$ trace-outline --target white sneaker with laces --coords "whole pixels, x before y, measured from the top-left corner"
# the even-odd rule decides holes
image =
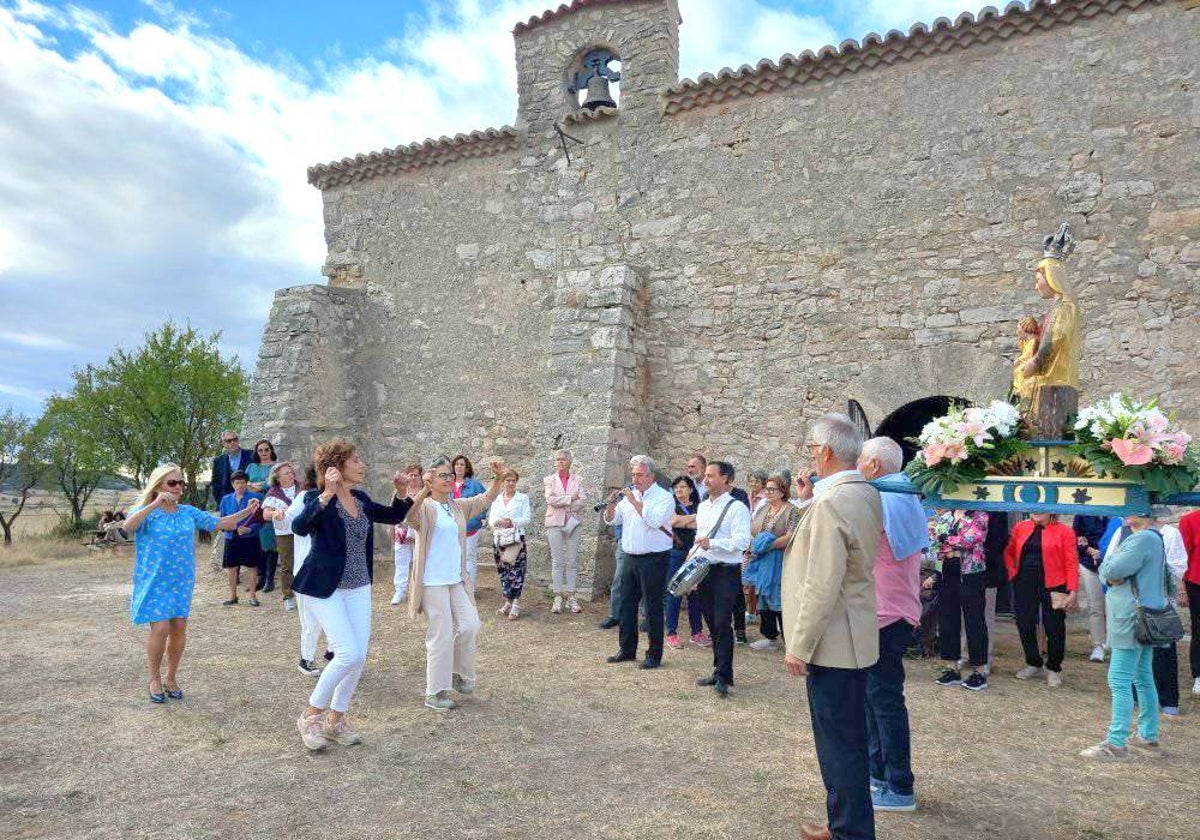
[[[1105,660],[1105,649],[1103,645],[1096,645],[1090,655],[1090,661],[1099,663],[1103,663]]]
[[[756,651],[773,650],[778,647],[778,643],[772,639],[762,638],[749,644],[749,648]]]
[[[1051,671],[1047,671],[1046,674],[1047,685],[1052,688],[1062,687],[1063,682],[1062,677],[1060,672]]]
[[[563,607],[563,599],[559,594],[554,597],[553,603],[550,611],[555,614],[561,614]]]
[[[1021,680],[1028,680],[1043,676],[1043,668],[1036,666],[1027,665],[1015,673],[1015,678]]]
[[[327,748],[328,742],[323,730],[324,722],[320,714],[311,716],[303,714],[297,719],[297,727],[305,747],[311,751],[319,751]]]
[[[583,610],[577,599],[573,596],[568,596],[566,603],[566,608],[571,612],[577,614],[582,612]]]

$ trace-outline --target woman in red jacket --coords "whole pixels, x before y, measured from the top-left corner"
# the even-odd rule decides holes
[[[1066,639],[1065,614],[1074,604],[1078,587],[1078,566],[1075,534],[1072,528],[1059,522],[1053,514],[1033,514],[1029,520],[1023,521],[1013,529],[1005,554],[1008,575],[1013,585],[1013,610],[1027,664],[1015,674],[1018,679],[1026,680],[1045,675],[1049,686],[1057,687],[1062,685],[1061,671]],[[1039,611],[1046,636],[1047,652],[1044,660],[1039,649],[1037,634]]]

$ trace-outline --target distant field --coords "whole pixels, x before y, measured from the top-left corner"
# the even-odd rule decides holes
[[[23,536],[39,536],[49,533],[62,518],[69,516],[70,507],[65,497],[59,494],[35,490],[28,501],[24,510],[14,524],[14,539]],[[137,491],[100,490],[93,495],[86,509],[89,514],[129,507],[137,497]],[[6,514],[13,509],[15,498],[9,493],[0,492],[0,510]]]

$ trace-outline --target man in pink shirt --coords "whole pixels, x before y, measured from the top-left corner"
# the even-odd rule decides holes
[[[916,807],[911,760],[910,729],[904,694],[904,656],[920,620],[920,567],[924,550],[929,544],[926,515],[916,495],[881,493],[884,521],[874,567],[879,635],[879,660],[867,672],[867,712],[872,801],[875,811],[914,811]],[[876,437],[863,444],[857,470],[868,480],[899,476],[904,461],[901,447],[889,437]]]

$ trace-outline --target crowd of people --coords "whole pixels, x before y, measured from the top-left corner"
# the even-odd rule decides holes
[[[1025,661],[1011,676],[1062,686],[1067,613],[1077,608],[1082,591],[1094,663],[1107,662],[1112,714],[1108,737],[1081,755],[1113,762],[1160,754],[1158,716],[1180,711],[1177,646],[1142,643],[1134,627],[1139,609],[1186,605],[1200,594],[1200,511],[1184,516],[1178,528],[1158,521],[1164,511],[1120,520],[1078,516],[1069,525],[1050,513],[1019,517],[960,510],[925,511],[916,495],[878,491],[871,482],[901,474],[903,450],[889,437],[863,441],[850,419],[831,413],[811,424],[804,468],[798,476],[750,470],[742,491],[733,464],[694,453],[669,485],[649,455],[631,457],[628,485],[604,496],[586,486],[565,449],[554,453],[554,470],[542,478],[543,526],[551,560],[552,614],[582,612],[577,593],[582,522],[591,505],[613,529],[617,547],[609,614],[599,626],[619,628],[611,663],[659,669],[666,650],[692,645],[711,650],[712,666],[696,683],[726,698],[736,685],[735,649],[744,645],[756,655],[783,648],[786,672],[805,679],[818,761],[827,790],[828,825],[803,825],[802,837],[871,837],[875,811],[909,811],[917,808],[904,684],[906,656],[935,655],[943,661],[936,685],[983,692],[993,677],[996,613],[1012,612]],[[426,620],[426,708],[447,712],[475,690],[480,620],[475,600],[479,541],[488,532],[503,601],[497,612],[510,622],[522,616],[534,500],[519,490],[521,475],[502,461],[491,461],[492,483],[480,483],[466,454],[397,470],[389,503],[376,502],[362,489],[368,469],[353,444],[335,440],[318,447],[304,473],[278,457],[270,440],[242,450],[238,434],[226,431],[211,473],[216,515],[180,503],[183,475],[173,464],[156,469],[122,527],[136,542],[132,620],[148,625],[149,700],[182,699],[177,678],[194,584],[195,530],[222,531],[230,594],[224,605],[235,606],[245,569],[251,606],[279,580],[285,608],[300,615],[299,671],[317,680],[296,723],[303,745],[312,750],[361,742],[347,715],[371,642],[374,523],[390,525],[395,559],[391,602]],[[706,573],[691,591],[672,595],[667,584],[703,554]],[[1200,654],[1191,646],[1192,691],[1200,695]],[[316,662],[320,633],[327,639],[323,668]],[[746,627],[756,625],[760,637],[750,642]],[[688,633],[678,632],[685,609]]]

